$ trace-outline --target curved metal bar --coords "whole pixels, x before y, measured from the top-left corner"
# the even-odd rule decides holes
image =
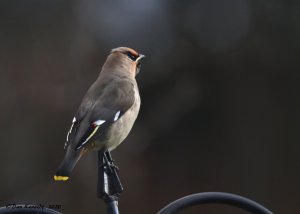
[[[218,192],[207,192],[203,193],[199,193],[190,195],[179,199],[169,204],[157,213],[160,214],[173,214],[185,208],[193,206],[202,204],[215,203],[231,205],[248,211],[254,214],[273,214],[271,211],[256,202],[244,197],[237,195],[228,193]]]
[[[58,211],[43,207],[39,207],[38,205],[18,205],[14,204],[12,205],[8,205],[5,207],[1,207],[0,210],[0,214],[62,214],[59,212]],[[36,207],[34,208],[31,207]]]

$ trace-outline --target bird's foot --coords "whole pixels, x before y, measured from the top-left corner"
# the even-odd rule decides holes
[[[118,166],[113,163],[115,162],[112,162],[108,164],[109,168],[114,169],[117,171],[119,170],[119,167]]]
[[[109,151],[106,151],[104,156],[106,165],[107,165],[107,168],[110,169],[108,170],[112,172],[113,170],[118,171],[119,169],[119,168],[116,164],[115,166],[114,160],[113,160]]]

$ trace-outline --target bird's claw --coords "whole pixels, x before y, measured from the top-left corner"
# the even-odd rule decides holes
[[[104,166],[110,174],[114,171],[116,171],[116,173],[119,169],[114,163],[114,161],[111,156],[109,151],[107,151],[106,153],[105,151],[104,160],[105,158],[104,165]]]
[[[113,163],[115,162],[111,162],[107,165],[109,165],[109,168],[114,169],[117,171],[119,171],[119,167],[118,166]]]

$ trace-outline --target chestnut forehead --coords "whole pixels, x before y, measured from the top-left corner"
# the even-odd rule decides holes
[[[112,53],[117,52],[129,52],[134,56],[138,57],[139,56],[138,52],[130,48],[120,47],[115,49],[114,49],[111,51]]]

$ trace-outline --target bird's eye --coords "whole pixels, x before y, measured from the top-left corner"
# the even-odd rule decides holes
[[[138,57],[139,56],[135,55],[129,51],[125,52],[125,53],[131,60],[135,61]]]

